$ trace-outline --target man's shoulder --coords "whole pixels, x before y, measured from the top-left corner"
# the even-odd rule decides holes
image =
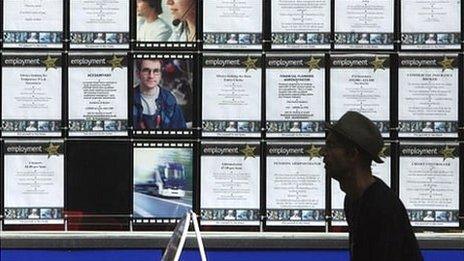
[[[175,96],[168,90],[162,87],[160,87],[160,91],[159,96],[167,105],[175,105],[177,102]]]
[[[374,212],[381,214],[387,215],[391,214],[395,215],[398,211],[404,209],[404,207],[396,193],[382,181],[379,178],[373,185],[372,189],[370,189],[366,199],[369,205],[370,209]]]
[[[141,94],[140,85],[136,85],[138,86],[134,87],[133,91],[134,97],[134,99],[140,99]]]

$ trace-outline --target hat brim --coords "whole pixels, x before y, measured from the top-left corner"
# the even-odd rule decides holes
[[[384,163],[384,162],[378,155],[374,155],[367,152],[367,151],[362,145],[358,143],[349,135],[341,129],[332,124],[327,124],[326,127],[326,131],[330,131],[334,132],[343,137],[354,143],[358,146],[366,153],[371,156],[371,159],[377,163]]]

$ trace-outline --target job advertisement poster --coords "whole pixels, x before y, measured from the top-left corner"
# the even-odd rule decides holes
[[[291,54],[268,54],[265,61],[266,65],[266,137],[323,137],[325,133],[325,58],[323,55]]]
[[[165,48],[175,47],[173,48],[195,47],[198,39],[198,26],[197,22],[199,13],[197,9],[201,1],[197,0],[184,0],[180,1],[176,0],[140,0],[136,1],[131,1],[135,4],[132,10],[133,23],[132,30],[135,31],[135,43],[136,47],[148,48],[152,49],[158,47]],[[215,1],[208,1],[210,2],[215,3]]]
[[[193,178],[194,166],[193,143],[185,142],[138,142],[134,143],[133,158],[133,215],[135,224],[159,224],[174,223],[181,218],[192,209],[193,197]]]
[[[197,116],[195,112],[198,105],[196,101],[196,58],[191,54],[184,54],[138,53],[133,55],[133,76],[131,92],[132,120],[133,133],[137,135],[151,135],[178,134],[188,135],[193,133],[194,125]]]
[[[130,0],[70,0],[70,48],[129,48],[129,18]]]
[[[28,142],[12,141],[6,141],[3,147],[4,161],[4,225],[54,224],[64,224],[63,214],[64,204],[64,145],[62,141],[39,142],[32,141]]]
[[[258,54],[205,54],[202,59],[202,123],[203,127],[202,135],[208,137],[216,136],[231,137],[260,137],[261,123],[261,110],[262,78],[261,71],[262,57]]]
[[[387,0],[337,0],[335,3],[335,48],[346,49],[393,49],[394,19],[394,5],[395,1]]]
[[[260,144],[256,142],[242,143],[220,143],[206,142],[201,144],[201,159],[200,163],[201,173],[200,197],[201,219],[201,225],[220,226],[259,226],[260,192]]]
[[[389,137],[390,113],[390,59],[389,55],[364,55],[360,54],[355,56],[351,55],[335,55],[331,56],[330,67],[330,118],[331,122],[336,122],[344,114],[348,111],[355,111],[359,112],[372,120],[384,137]]]
[[[435,54],[427,55],[405,54],[399,54],[398,83],[398,103],[399,137],[458,137],[458,105],[459,73],[460,57],[456,54]]]
[[[331,178],[331,190],[332,222],[332,226],[347,226],[346,218],[344,210],[344,205],[345,193],[340,188],[339,182]],[[393,144],[387,143],[382,149],[379,153],[379,157],[385,162],[383,163],[377,163],[373,161],[371,167],[373,175],[378,178],[382,180],[386,185],[391,186],[391,148]]]
[[[263,0],[217,0],[215,1],[203,1],[203,47],[206,49],[262,49],[263,6]]]
[[[68,82],[68,98],[69,136],[121,136],[128,135],[127,129],[128,117],[127,106],[128,101],[127,56],[124,54],[80,54],[76,53],[69,55]]]
[[[331,0],[306,0],[302,1],[284,0],[271,1],[271,20],[272,42],[271,48],[280,49],[301,49],[305,48],[322,49],[330,49],[331,27]]]
[[[2,137],[25,136],[38,136],[57,137],[61,136],[62,112],[62,58],[60,53],[49,54],[39,53],[34,54],[4,53],[2,57]]]
[[[268,142],[266,149],[266,204],[267,226],[325,226],[325,172],[322,154],[323,147],[322,143],[280,143]]]
[[[62,48],[63,36],[63,25],[64,1],[60,0],[3,0],[3,47],[10,48]]]
[[[461,49],[461,0],[409,0],[407,1],[400,1],[401,5],[401,49],[405,50],[418,49]]]
[[[459,210],[459,145],[454,143],[446,144],[431,144],[405,143],[400,145],[400,153],[399,192],[401,201],[404,203],[412,226],[429,227],[459,227],[459,222],[458,218]]]

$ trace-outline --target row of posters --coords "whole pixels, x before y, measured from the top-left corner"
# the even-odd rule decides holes
[[[1,60],[2,82],[1,110],[2,137],[30,136],[61,137],[64,131],[69,137],[98,136],[158,135],[191,136],[201,129],[203,137],[261,137],[263,130],[268,138],[309,137],[324,137],[326,121],[334,122],[347,111],[358,111],[373,120],[385,138],[393,131],[398,131],[399,137],[436,137],[457,138],[459,125],[459,97],[461,56],[452,53],[442,54],[420,54],[402,53],[398,55],[378,54],[320,54],[270,53],[265,55],[255,54],[206,53],[199,57],[193,54],[165,53],[137,53],[129,56],[125,53],[76,53],[65,55],[58,53],[3,53]]]
[[[274,142],[260,143],[256,141],[236,142],[205,141],[200,143],[188,141],[139,141],[130,144],[131,153],[125,155],[129,158],[133,156],[133,161],[127,160],[133,175],[125,173],[128,187],[122,196],[132,200],[131,216],[136,226],[165,225],[174,223],[192,208],[201,212],[201,224],[205,226],[228,226],[257,227],[263,219],[268,227],[323,227],[328,219],[332,220],[332,226],[347,226],[342,206],[344,195],[336,181],[331,181],[326,177],[323,159],[324,143],[320,141],[310,142]],[[65,188],[68,188],[67,199],[72,201],[97,189],[101,195],[116,192],[112,187],[119,172],[103,174],[101,179],[88,176],[94,185],[75,188],[80,182],[66,184],[65,180],[83,179],[82,167],[69,169],[67,176],[64,169],[65,161],[69,167],[82,163],[78,159],[67,157],[64,146],[72,154],[75,144],[65,144],[61,141],[20,141],[6,140],[3,145],[4,177],[4,225],[63,224],[66,204],[64,200]],[[401,144],[387,143],[380,153],[385,163],[372,165],[373,174],[389,186],[396,188],[395,179],[399,185],[399,195],[407,210],[412,225],[416,227],[459,227],[460,191],[462,166],[459,144],[454,142],[436,143],[401,142]],[[104,162],[108,155],[94,152],[94,160],[87,163],[89,170],[94,164],[107,165],[120,163]],[[327,210],[327,196],[331,201],[331,214]],[[85,201],[78,206],[82,209],[93,201]],[[107,200],[113,204],[115,195],[108,195]],[[125,186],[119,183],[116,187]]]
[[[25,0],[4,0],[3,5],[3,47],[8,48],[62,48],[64,43],[69,40],[70,48],[129,48],[131,40],[135,40],[135,47],[158,47],[189,48],[196,47],[197,40],[202,40],[204,49],[261,49],[264,42],[270,42],[271,49],[296,49],[301,48],[330,49],[333,42],[335,49],[393,49],[396,42],[401,43],[401,49],[461,49],[461,0],[413,0],[405,1],[383,0],[307,0],[303,1],[283,0],[202,0],[161,0],[157,1],[139,0],[135,1],[123,0],[104,1],[94,0],[43,0],[39,1]],[[400,25],[400,33],[395,32],[395,19]],[[395,13],[396,6],[400,7],[400,15]]]

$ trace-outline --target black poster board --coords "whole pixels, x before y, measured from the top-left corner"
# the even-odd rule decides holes
[[[129,223],[132,203],[131,186],[132,182],[131,169],[131,145],[129,141],[106,141],[98,140],[94,141],[82,140],[67,141],[67,176],[68,178],[66,190],[67,200],[68,230],[129,230]]]

